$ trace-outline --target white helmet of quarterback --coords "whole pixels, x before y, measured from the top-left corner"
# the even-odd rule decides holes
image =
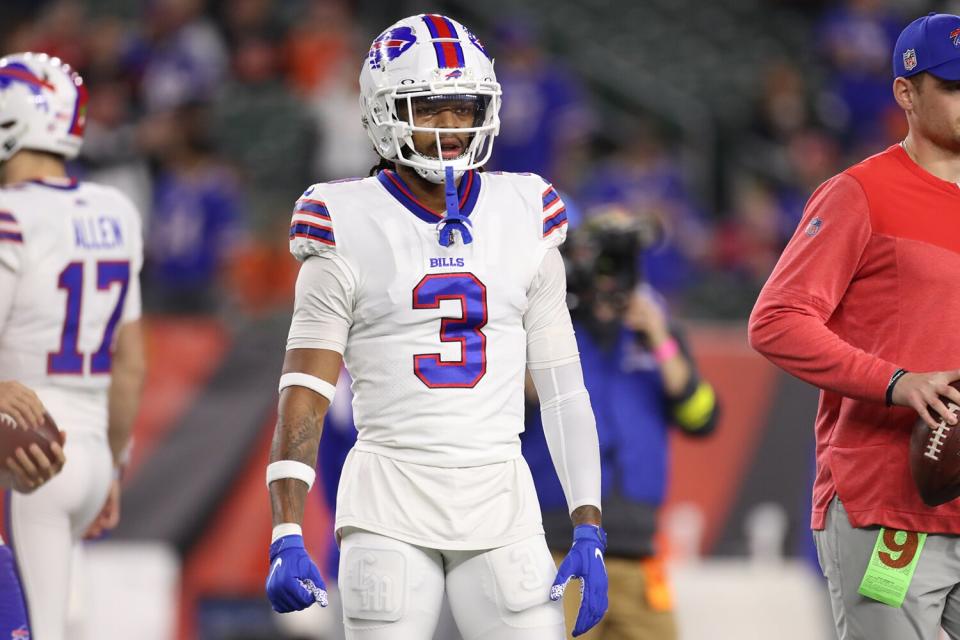
[[[403,19],[391,26],[373,41],[360,73],[360,102],[363,124],[378,154],[385,159],[412,167],[424,178],[436,183],[444,183],[446,167],[452,167],[457,178],[465,171],[479,167],[489,159],[494,138],[499,131],[500,87],[496,80],[492,61],[477,38],[460,23],[438,14],[423,14]],[[414,125],[414,103],[427,99],[474,101],[476,108],[474,127],[447,129]],[[470,135],[470,140],[463,152],[454,158],[444,158],[440,150],[440,132]],[[414,148],[412,136],[416,131],[435,135],[437,154],[425,155]]]
[[[6,161],[22,148],[50,152],[71,160],[77,155],[81,145],[86,121],[87,91],[80,76],[61,60],[43,53],[17,53],[0,58],[0,162]]]

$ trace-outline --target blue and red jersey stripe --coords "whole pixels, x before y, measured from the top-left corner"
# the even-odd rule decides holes
[[[456,29],[449,19],[441,15],[431,14],[422,17],[433,39],[439,68],[461,68],[465,66],[464,53]]]
[[[311,199],[299,199],[295,206],[294,213],[305,213],[314,214],[318,217],[327,220],[331,219],[325,203],[319,200]]]
[[[315,240],[331,246],[336,246],[335,238],[333,230],[329,228],[302,221],[298,221],[291,224],[289,237],[292,239],[297,237]]]
[[[543,224],[543,236],[545,237],[554,231],[567,223],[566,209],[557,191],[552,185],[548,185],[547,189],[542,193],[542,205],[545,216]],[[553,207],[559,207],[552,211],[547,211]]]
[[[567,224],[567,216],[565,207],[562,207],[549,217],[544,220],[543,225],[543,236],[545,237],[563,225]]]
[[[559,196],[552,184],[543,194],[542,203],[544,211],[559,198]]]

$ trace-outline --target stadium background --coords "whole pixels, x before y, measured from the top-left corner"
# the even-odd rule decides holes
[[[389,23],[416,12],[442,12],[469,25],[493,52],[504,88],[503,127],[492,164],[501,169],[535,171],[551,178],[582,218],[612,204],[663,223],[666,240],[646,255],[645,272],[689,331],[704,375],[716,386],[725,408],[716,436],[704,442],[675,441],[663,544],[673,560],[674,590],[683,638],[830,638],[827,604],[807,529],[816,391],[774,370],[746,347],[745,317],[815,186],[842,168],[903,138],[906,124],[890,95],[890,51],[902,26],[930,10],[960,13],[960,3],[893,0],[565,0],[399,2],[327,0],[3,0],[0,10],[0,50],[55,53],[83,72],[90,94],[86,144],[72,171],[78,177],[117,186],[133,198],[145,215],[147,263],[144,272],[150,368],[118,532],[86,547],[87,581],[77,587],[77,610],[86,612],[72,638],[234,639],[311,637],[279,631],[262,594],[270,521],[262,475],[275,414],[276,386],[297,267],[285,248],[290,205],[308,183],[365,173],[376,162],[358,120],[356,77],[369,42]],[[308,544],[320,561],[329,554],[330,519],[316,490],[308,510]]]

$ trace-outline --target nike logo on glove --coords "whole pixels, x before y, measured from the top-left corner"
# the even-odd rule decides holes
[[[268,582],[271,580],[275,572],[282,564],[282,558],[277,558],[272,567],[270,573],[268,577]]]
[[[605,564],[603,555],[600,549],[595,547],[594,551],[595,553],[595,557],[599,559],[604,566],[605,568]]]

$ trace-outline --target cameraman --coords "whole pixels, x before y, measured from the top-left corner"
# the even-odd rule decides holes
[[[642,279],[639,266],[643,250],[655,242],[648,224],[625,212],[617,211],[593,218],[570,234],[566,254],[570,300],[584,377],[596,418],[601,453],[604,523],[609,535],[606,562],[610,583],[609,610],[601,623],[583,637],[589,640],[671,640],[678,636],[662,563],[655,553],[654,538],[657,528],[657,511],[664,498],[667,473],[668,426],[677,425],[685,435],[704,436],[714,428],[718,409],[712,387],[698,376],[696,366],[679,331],[669,323],[661,297]],[[523,448],[537,486],[548,544],[560,553],[570,535],[564,497],[544,440],[539,412],[534,406],[528,413]],[[566,609],[569,629],[576,615],[576,604],[572,599]]]

